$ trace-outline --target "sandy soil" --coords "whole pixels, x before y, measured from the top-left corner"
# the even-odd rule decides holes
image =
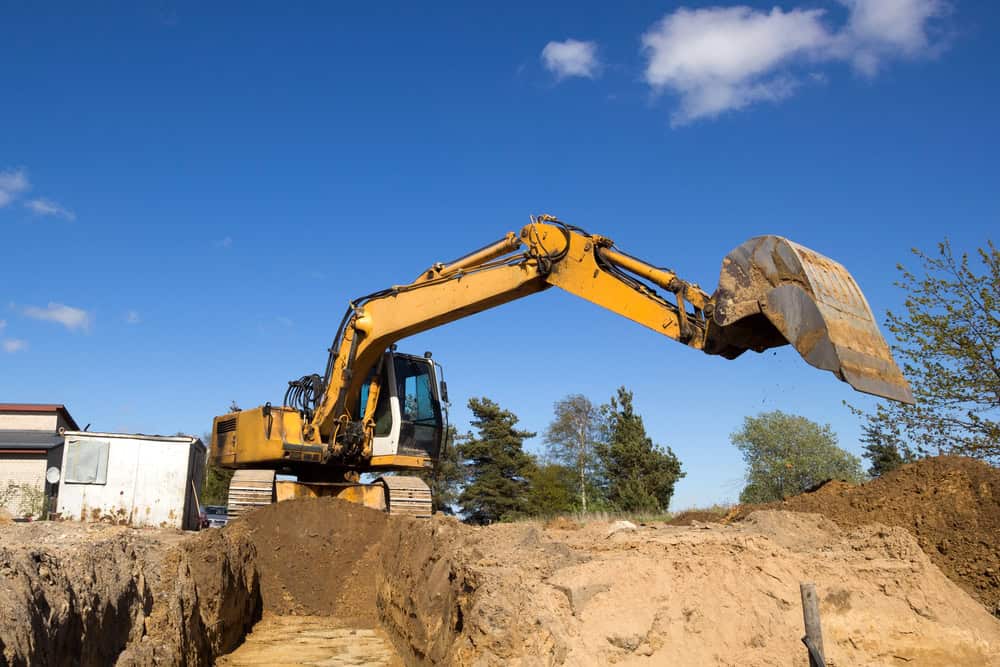
[[[960,457],[931,457],[903,467],[883,477],[859,486],[838,482],[829,482],[813,492],[800,495],[781,503],[740,508],[736,516],[745,516],[759,509],[778,509],[821,513],[841,526],[850,527],[879,523],[904,528],[916,537],[919,544],[937,566],[964,590],[987,606],[988,610],[1000,616],[1000,470],[981,461]]]
[[[845,530],[818,515],[771,511],[757,513],[741,524],[685,527],[659,526],[607,535],[608,524],[591,524],[573,531],[528,524],[503,525],[477,530],[443,521],[422,529],[418,524],[401,536],[392,566],[398,571],[383,580],[379,599],[388,628],[432,663],[460,665],[598,665],[602,664],[751,665],[805,665],[798,583],[814,581],[820,594],[827,656],[835,665],[1000,665],[1000,623],[938,570],[907,531],[879,525]],[[424,581],[425,599],[399,600],[408,579]],[[419,568],[414,560],[429,541],[440,546]]]
[[[938,461],[862,487],[829,486],[780,506],[799,509],[817,508],[832,516],[772,509],[740,514],[740,521],[708,524],[689,516],[680,527],[661,523],[623,528],[607,521],[581,524],[566,519],[475,528],[441,516],[430,520],[392,517],[333,499],[287,501],[257,511],[225,528],[196,534],[95,525],[43,523],[0,526],[0,665],[121,665],[357,664],[489,666],[494,665],[673,665],[806,666],[798,584],[814,582],[820,595],[826,654],[831,665],[1000,665],[1000,621],[968,593],[981,594],[981,564],[991,568],[999,537],[991,504],[1000,496],[988,471],[962,461]]]

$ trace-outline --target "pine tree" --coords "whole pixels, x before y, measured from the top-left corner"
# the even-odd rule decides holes
[[[677,480],[685,476],[679,460],[669,447],[664,449],[654,444],[646,433],[641,416],[634,412],[633,394],[624,387],[620,387],[616,395],[602,409],[606,419],[606,439],[596,448],[604,469],[604,485],[608,500],[617,510],[651,512],[664,511],[668,508]]]
[[[898,428],[890,428],[891,425],[875,422],[870,422],[862,425],[862,436],[860,440],[864,447],[864,452],[862,456],[870,462],[868,473],[871,477],[879,477],[893,470],[906,463],[912,462],[916,458],[914,454],[899,437]]]
[[[459,456],[464,462],[467,482],[459,497],[458,501],[465,519],[471,523],[485,524],[514,519],[528,514],[530,509],[528,495],[529,481],[535,467],[534,460],[523,449],[523,439],[533,437],[534,433],[515,429],[518,419],[512,412],[503,409],[493,401],[485,397],[470,399],[468,405],[473,414],[472,425],[476,431],[475,435],[469,434],[459,446]]]
[[[444,438],[438,458],[431,469],[418,475],[431,489],[433,511],[448,514],[454,514],[454,506],[458,499],[459,487],[464,478],[464,471],[460,462],[455,427],[449,425]]]

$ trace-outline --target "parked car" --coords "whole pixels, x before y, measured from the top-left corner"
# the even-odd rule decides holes
[[[227,506],[207,505],[202,508],[207,522],[207,527],[215,527],[220,528],[224,526],[228,523],[228,515]]]

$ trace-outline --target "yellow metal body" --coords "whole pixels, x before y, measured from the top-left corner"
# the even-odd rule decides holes
[[[410,284],[394,286],[353,303],[333,346],[322,393],[306,422],[295,409],[265,406],[216,418],[212,454],[218,465],[236,468],[316,465],[316,481],[339,479],[345,471],[426,469],[433,461],[415,456],[372,456],[374,416],[381,386],[372,372],[388,348],[401,339],[556,286],[689,347],[733,359],[747,349],[758,351],[791,342],[809,363],[832,372],[858,389],[902,401],[912,401],[909,390],[878,330],[871,312],[849,273],[839,264],[776,236],[752,239],[725,258],[719,290],[712,296],[668,271],[616,250],[610,238],[586,233],[544,215],[522,229],[451,263],[436,263]],[[366,404],[360,405],[363,384],[370,381]],[[830,285],[853,285],[838,292]]]
[[[322,483],[306,483],[291,481],[276,481],[275,486],[275,499],[279,502],[290,499],[304,498],[334,497],[374,509],[385,511],[387,507],[384,485],[378,484]]]

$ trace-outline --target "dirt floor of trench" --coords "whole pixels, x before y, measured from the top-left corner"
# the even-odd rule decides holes
[[[856,523],[776,508],[753,512],[732,523],[653,524],[615,531],[610,522],[531,522],[475,528],[441,516],[428,521],[392,517],[334,500],[300,500],[269,506],[223,529],[194,534],[65,523],[0,526],[0,665],[390,665],[805,665],[798,583],[814,581],[820,594],[827,657],[832,665],[1000,665],[1000,624],[962,579],[949,580],[919,529],[861,519]],[[989,507],[981,476],[949,474],[952,481],[925,495],[924,525],[947,503],[951,513],[966,505],[948,498],[975,492],[979,507]],[[952,531],[993,548],[988,519],[965,520]]]

